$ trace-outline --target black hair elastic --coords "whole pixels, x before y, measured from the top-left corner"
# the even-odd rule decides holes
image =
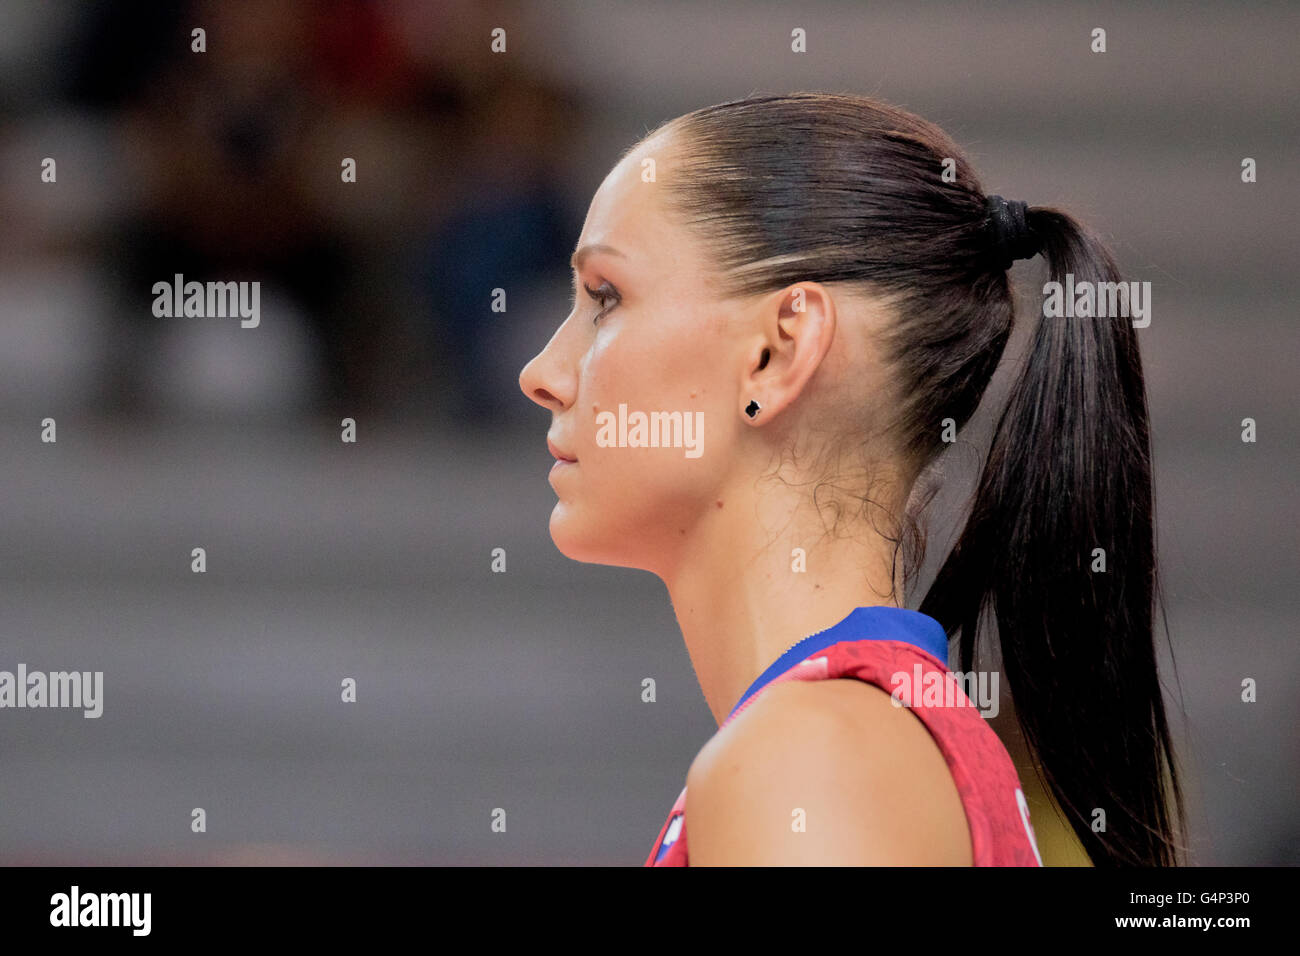
[[[985,201],[989,216],[988,227],[992,236],[991,254],[1004,270],[1009,268],[1015,260],[1032,258],[1042,250],[1042,240],[1027,223],[1028,204],[1022,201],[1007,200],[997,195],[989,195]]]

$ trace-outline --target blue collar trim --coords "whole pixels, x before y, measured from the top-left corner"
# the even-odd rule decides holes
[[[917,611],[889,606],[863,606],[855,609],[839,623],[803,639],[787,650],[754,681],[729,714],[729,718],[748,700],[768,683],[800,662],[818,652],[841,642],[868,640],[890,640],[909,643],[930,654],[946,664],[948,657],[948,637],[942,625],[935,619]]]

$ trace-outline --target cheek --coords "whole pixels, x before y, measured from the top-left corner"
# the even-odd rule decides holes
[[[602,414],[607,413],[626,418],[636,413],[677,412],[684,414],[701,406],[701,400],[710,393],[711,377],[717,374],[690,336],[688,323],[653,322],[641,314],[626,317],[618,327],[598,336],[582,365],[574,414],[577,437],[592,454],[610,450],[596,443]]]
[[[710,455],[709,437],[716,433],[721,403],[726,403],[724,383],[727,360],[723,343],[712,336],[708,320],[691,312],[668,312],[663,308],[652,313],[628,314],[593,344],[581,373],[575,422],[580,424],[589,453],[611,459],[609,469],[625,472],[640,468],[649,470],[648,476],[670,474],[684,463],[700,466],[698,459]],[[635,447],[634,421],[637,416],[654,418],[647,429],[652,435],[665,433],[671,423],[674,443],[661,442],[659,447]],[[612,417],[627,424],[628,444],[611,447],[597,438],[609,439],[607,429],[602,436],[601,421],[608,423]],[[704,432],[704,452],[679,450],[675,456],[669,448],[689,443],[698,445],[700,432]],[[695,466],[692,475],[704,470]]]
[[[621,402],[643,410],[683,410],[706,392],[715,392],[724,372],[725,343],[718,338],[718,323],[692,310],[676,311],[665,305],[643,311],[629,312],[611,321],[610,327],[599,331],[580,368],[580,393],[586,398],[582,410],[587,417],[594,415],[592,405],[613,409]]]
[[[579,461],[558,507],[551,531],[599,548],[613,564],[612,552],[638,547],[634,539],[652,548],[661,536],[673,537],[695,522],[701,508],[712,502],[723,479],[731,435],[727,399],[720,381],[720,361],[698,342],[635,335],[625,327],[599,339],[583,361],[574,411],[573,447]]]

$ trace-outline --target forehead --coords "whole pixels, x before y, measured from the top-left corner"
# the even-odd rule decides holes
[[[670,142],[663,133],[640,144],[619,161],[606,177],[591,200],[578,245],[607,244],[623,252],[629,263],[641,267],[659,265],[671,268],[680,258],[680,253],[690,244],[690,237],[682,226],[670,218],[661,196],[664,175],[670,168]],[[645,171],[654,168],[654,179]],[[647,161],[653,159],[653,167]]]

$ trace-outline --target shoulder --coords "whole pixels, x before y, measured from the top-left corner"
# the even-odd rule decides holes
[[[920,720],[879,687],[852,678],[817,681],[788,681],[770,687],[699,752],[687,776],[686,814],[692,865],[968,865],[972,862],[970,834],[960,797],[941,751]]]

